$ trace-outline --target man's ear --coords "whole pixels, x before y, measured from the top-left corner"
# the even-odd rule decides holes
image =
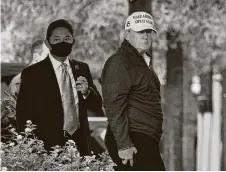
[[[49,43],[47,39],[45,39],[44,42],[46,46],[47,46],[50,51],[52,50],[52,48]]]
[[[128,29],[129,30],[124,30],[124,40],[125,38],[128,42],[129,40],[129,34],[130,30]]]
[[[123,41],[125,38],[125,30],[122,30],[120,33],[120,42],[124,42]]]

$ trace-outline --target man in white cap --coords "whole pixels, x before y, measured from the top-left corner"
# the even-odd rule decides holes
[[[162,133],[162,129],[163,115],[161,106],[160,83],[156,74],[151,65],[151,60],[148,51],[150,49],[152,41],[152,35],[156,33],[152,16],[145,12],[135,12],[127,18],[125,25],[124,40],[117,52],[108,59],[102,72],[102,86],[104,105],[109,123],[105,139],[106,145],[110,155],[113,160],[117,165],[116,170],[124,171],[125,170],[156,170],[165,170],[159,149],[159,143]]]

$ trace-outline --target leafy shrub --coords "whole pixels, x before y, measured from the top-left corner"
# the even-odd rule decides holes
[[[62,147],[57,145],[53,147],[51,152],[47,152],[44,148],[44,144],[43,141],[37,139],[33,132],[36,128],[36,125],[32,124],[32,122],[28,119],[26,126],[25,131],[19,134],[16,131],[16,97],[9,93],[5,92],[7,95],[6,99],[1,100],[1,163],[1,170],[4,171],[8,170],[13,171],[47,171],[64,171],[75,170],[84,171],[82,170],[91,171],[97,171],[101,170],[108,171],[108,170],[112,171],[114,164],[109,156],[107,152],[97,155],[81,157],[76,147],[75,141],[70,140]]]
[[[14,128],[12,127],[16,128],[16,97],[13,95],[7,92],[5,92],[6,96],[5,98],[1,100],[1,137],[2,141],[5,141],[9,139],[12,135],[11,133],[12,133],[10,129]]]
[[[25,131],[19,134],[15,132],[14,128],[10,129],[10,132],[12,135],[11,139],[5,142],[1,142],[1,170],[20,171],[67,171],[72,171],[70,170],[79,171],[101,171],[113,171],[114,164],[109,156],[107,152],[98,155],[86,156],[82,157],[79,153],[73,140],[68,140],[65,145],[61,147],[57,145],[51,149],[53,151],[48,152],[44,149],[44,145],[43,141],[37,139],[33,132],[36,128],[31,121],[27,121]]]

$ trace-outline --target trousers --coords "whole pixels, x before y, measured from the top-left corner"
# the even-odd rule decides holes
[[[163,161],[160,155],[159,146],[158,142],[152,139],[151,137],[139,132],[130,132],[130,137],[136,148],[138,152],[134,157],[134,164],[132,168],[129,163],[125,165],[123,163],[122,165],[122,160],[118,155],[118,150],[117,146],[116,141],[110,128],[111,127],[108,127],[105,138],[105,143],[108,150],[109,154],[113,161],[117,166],[113,168],[117,171],[165,171],[165,169]]]

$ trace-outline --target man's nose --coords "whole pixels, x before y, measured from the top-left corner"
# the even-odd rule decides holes
[[[148,32],[144,31],[143,33],[143,37],[146,38],[148,38]]]

